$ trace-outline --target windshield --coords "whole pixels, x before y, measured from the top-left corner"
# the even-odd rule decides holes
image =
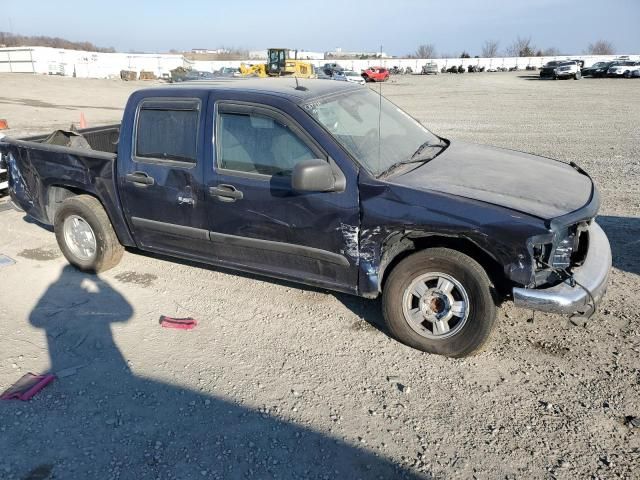
[[[426,144],[440,144],[440,139],[395,105],[368,88],[357,92],[350,92],[326,99],[313,101],[302,107],[327,130],[363,167],[376,176],[388,170],[392,165],[411,160],[415,153]]]

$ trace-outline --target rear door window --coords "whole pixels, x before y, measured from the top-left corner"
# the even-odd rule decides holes
[[[200,114],[200,101],[196,99],[190,100],[146,100],[139,107],[135,140],[135,158],[141,161],[166,161],[192,163],[196,163],[198,130]]]

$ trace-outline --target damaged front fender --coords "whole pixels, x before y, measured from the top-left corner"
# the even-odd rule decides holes
[[[498,206],[438,192],[420,191],[362,176],[360,188],[361,215],[359,263],[359,288],[362,296],[375,297],[380,293],[386,276],[397,260],[410,252],[434,246],[442,246],[463,251],[477,260],[495,277],[494,282],[505,282],[511,285],[529,285],[533,276],[533,264],[526,240],[533,235],[546,233],[543,220]]]

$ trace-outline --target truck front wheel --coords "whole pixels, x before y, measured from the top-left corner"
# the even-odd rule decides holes
[[[59,247],[70,264],[83,271],[98,273],[109,269],[118,264],[124,252],[124,248],[119,242],[111,223],[104,209],[98,200],[88,195],[78,195],[65,200],[56,212],[54,222],[54,230]]]
[[[433,248],[418,252],[402,260],[391,272],[385,285],[382,302],[384,318],[390,333],[396,338],[407,345],[423,351],[453,357],[463,357],[478,352],[488,339],[495,323],[496,315],[496,305],[492,295],[492,284],[483,267],[470,257],[460,252],[445,248]]]

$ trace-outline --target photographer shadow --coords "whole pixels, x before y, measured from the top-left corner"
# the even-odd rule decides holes
[[[425,478],[371,452],[265,412],[250,409],[221,398],[138,376],[133,373],[113,338],[112,325],[130,322],[135,310],[120,293],[99,277],[83,273],[67,266],[39,300],[29,317],[30,324],[45,331],[52,372],[60,377],[26,405],[19,402],[1,402],[0,415],[12,420],[4,423],[0,443],[4,463],[11,465],[21,478],[112,478],[129,479],[152,478],[385,478]],[[29,414],[18,417],[18,410]]]
[[[611,246],[613,266],[617,269],[638,275],[640,275],[640,217],[597,216],[597,221],[607,235]]]

